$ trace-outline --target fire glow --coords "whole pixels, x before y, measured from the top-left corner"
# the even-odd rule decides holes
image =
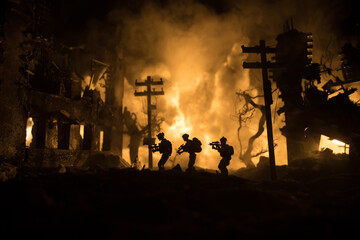
[[[128,54],[126,62],[127,67],[125,79],[124,96],[123,104],[132,112],[136,113],[139,126],[147,126],[147,117],[144,112],[146,100],[133,97],[135,80],[142,81],[149,75],[156,81],[161,77],[164,81],[164,96],[156,97],[156,112],[159,118],[164,119],[161,125],[161,130],[172,143],[174,148],[179,147],[183,142],[181,135],[188,132],[191,138],[196,137],[202,141],[203,151],[197,155],[196,165],[205,168],[216,169],[220,159],[219,153],[211,149],[208,145],[210,141],[217,141],[224,136],[228,139],[228,143],[234,147],[235,153],[232,158],[229,168],[237,168],[245,166],[239,159],[239,143],[237,133],[239,125],[236,115],[238,110],[235,105],[236,91],[256,88],[262,91],[261,84],[255,82],[261,80],[254,78],[254,85],[250,84],[249,71],[242,68],[242,63],[248,56],[242,53],[241,45],[247,45],[249,40],[241,31],[243,24],[239,19],[232,15],[219,17],[201,6],[192,6],[186,9],[186,4],[180,9],[154,9],[150,6],[144,9],[141,15],[125,20],[122,46]],[[245,148],[249,138],[257,127],[260,116],[258,113],[241,133],[241,139]],[[281,153],[276,164],[283,164],[287,162],[286,151],[277,147],[274,154]],[[147,164],[147,148],[142,146],[139,150],[139,159],[143,164]],[[267,141],[256,140],[257,149],[267,149]],[[284,137],[274,130],[274,135],[278,141],[276,143],[279,147],[279,141],[285,142]],[[185,17],[193,16],[187,25],[179,21]],[[187,154],[182,154],[180,159],[188,159]],[[254,101],[264,102],[262,98],[258,98]],[[154,156],[154,166],[158,158]],[[181,161],[186,165],[188,160]],[[278,116],[276,121],[281,122]],[[128,158],[125,152],[123,157]],[[124,146],[128,144],[125,139]],[[275,123],[274,128],[279,126]]]
[[[349,145],[336,139],[332,139],[327,136],[323,135],[321,135],[321,138],[319,148],[320,151],[324,149],[328,148],[332,150],[334,154],[340,154],[342,153],[349,154]]]
[[[26,132],[26,147],[30,147],[30,145],[32,141],[33,138],[32,133],[32,129],[34,125],[33,119],[30,116],[30,119],[29,117],[27,121]]]

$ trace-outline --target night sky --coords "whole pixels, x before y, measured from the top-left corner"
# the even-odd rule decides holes
[[[359,32],[359,25],[360,21],[359,16],[360,5],[359,1],[353,0],[333,0],[327,1],[323,0],[313,1],[295,1],[277,0],[267,1],[261,0],[251,1],[247,0],[235,1],[228,0],[222,1],[213,0],[209,1],[197,0],[199,1],[172,1],[160,0],[146,1],[142,0],[124,1],[105,0],[103,1],[62,0],[58,1],[54,1],[50,4],[54,6],[53,19],[53,29],[56,36],[71,39],[72,41],[79,40],[81,35],[84,34],[88,27],[88,23],[90,19],[95,19],[107,24],[115,24],[108,20],[108,14],[115,9],[121,9],[125,15],[135,15],[140,13],[143,6],[151,4],[159,8],[166,8],[170,5],[182,2],[195,2],[203,5],[218,15],[223,15],[235,10],[242,14],[246,14],[248,8],[256,7],[262,9],[263,12],[275,16],[281,15],[288,8],[292,10],[295,5],[296,8],[295,15],[295,20],[303,16],[314,15],[321,13],[329,19],[332,26],[332,30],[345,38],[358,36]],[[317,20],[322,21],[322,19]]]

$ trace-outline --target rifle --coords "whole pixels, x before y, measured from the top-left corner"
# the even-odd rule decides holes
[[[152,152],[160,151],[159,146],[160,145],[154,144],[152,145],[151,146]]]
[[[216,149],[216,150],[220,149],[220,142],[218,141],[214,141],[208,144],[213,147],[212,148],[212,149]]]
[[[177,149],[176,153],[177,151],[177,155],[178,153],[179,155],[184,152],[184,148],[185,144],[183,144]]]

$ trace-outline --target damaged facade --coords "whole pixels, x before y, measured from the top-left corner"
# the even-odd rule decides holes
[[[117,55],[111,56],[99,56],[105,60],[90,59],[91,82],[84,87],[84,79],[76,71],[72,63],[72,57],[78,49],[64,46],[55,46],[52,36],[46,33],[46,24],[49,19],[49,10],[46,1],[37,1],[29,3],[21,2],[17,4],[7,4],[2,13],[1,31],[3,30],[1,46],[4,51],[2,55],[0,91],[1,91],[1,113],[0,123],[2,127],[0,137],[0,156],[18,165],[45,167],[56,167],[61,164],[65,166],[84,166],[96,164],[114,167],[126,166],[128,164],[121,158],[122,146],[122,107],[116,102],[114,88],[115,81],[123,78],[123,68]],[[94,81],[103,81],[102,92],[91,87]],[[31,131],[32,140],[25,143]],[[27,127],[32,129],[26,137]],[[25,16],[23,20],[19,15]],[[100,159],[101,163],[95,163]]]
[[[71,166],[84,166],[94,153],[106,152],[108,156],[121,158],[122,146],[123,122],[130,137],[130,160],[133,164],[138,156],[138,150],[142,139],[146,133],[145,127],[139,127],[136,121],[136,115],[126,110],[122,116],[122,105],[115,101],[114,83],[123,80],[122,56],[118,56],[117,46],[104,46],[102,53],[96,52],[88,61],[89,77],[90,81],[84,86],[84,75],[79,74],[74,67],[75,56],[79,57],[79,51],[93,51],[92,47],[59,45],[48,31],[51,16],[48,1],[20,1],[2,1],[0,16],[0,87],[1,97],[0,122],[2,127],[0,131],[0,157],[15,162],[19,165],[40,166],[56,166],[60,164]],[[359,130],[356,123],[359,122],[359,106],[348,99],[353,90],[343,88],[343,93],[328,100],[329,90],[318,90],[314,83],[320,80],[319,64],[314,64],[308,59],[311,35],[289,28],[278,36],[275,56],[276,62],[282,67],[274,69],[273,78],[280,92],[285,105],[279,112],[285,114],[286,126],[281,130],[287,138],[288,161],[290,166],[294,159],[305,157],[308,153],[318,150],[321,133],[350,145],[350,155],[356,154],[359,140]],[[345,82],[359,80],[358,58],[352,56],[353,50],[350,46],[345,46],[342,52],[344,57],[343,69]],[[32,139],[26,147],[27,128],[32,125]],[[103,92],[93,88],[93,84],[103,80]],[[330,87],[342,85],[335,81]]]
[[[304,33],[298,31],[292,27],[287,26],[284,32],[277,37],[276,55],[275,58],[280,67],[273,70],[273,78],[281,93],[280,96],[284,103],[283,107],[279,109],[278,114],[285,113],[285,126],[281,129],[286,138],[287,142],[288,164],[291,165],[297,159],[310,156],[313,152],[319,150],[320,139],[321,135],[326,135],[332,139],[336,139],[350,145],[350,155],[353,160],[359,157],[360,127],[359,129],[360,115],[360,106],[350,100],[349,95],[355,92],[357,89],[348,89],[343,86],[348,83],[359,81],[360,77],[357,70],[360,66],[359,55],[354,49],[349,51],[349,44],[345,45],[341,53],[343,57],[342,71],[344,80],[337,79],[331,80],[323,86],[323,90],[317,88],[315,81],[320,84],[320,65],[316,63],[312,63],[312,37],[310,33]],[[337,96],[329,98],[330,94],[334,93],[331,88],[341,86],[340,92]]]

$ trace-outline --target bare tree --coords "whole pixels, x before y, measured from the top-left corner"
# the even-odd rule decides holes
[[[237,117],[239,124],[237,131],[238,140],[240,145],[240,154],[239,158],[248,168],[255,167],[254,163],[252,162],[252,158],[260,155],[268,151],[266,150],[262,150],[254,154],[252,154],[254,147],[254,141],[261,136],[264,131],[264,127],[266,119],[265,110],[265,106],[257,104],[253,101],[254,98],[261,97],[259,96],[252,97],[245,91],[241,92],[237,92],[238,99],[240,102],[244,101],[244,105],[242,107],[237,113]],[[254,117],[255,112],[257,109],[261,111],[261,115],[258,126],[258,130],[254,135],[249,138],[247,148],[244,152],[240,136],[240,131],[242,127],[246,124],[246,122]]]

